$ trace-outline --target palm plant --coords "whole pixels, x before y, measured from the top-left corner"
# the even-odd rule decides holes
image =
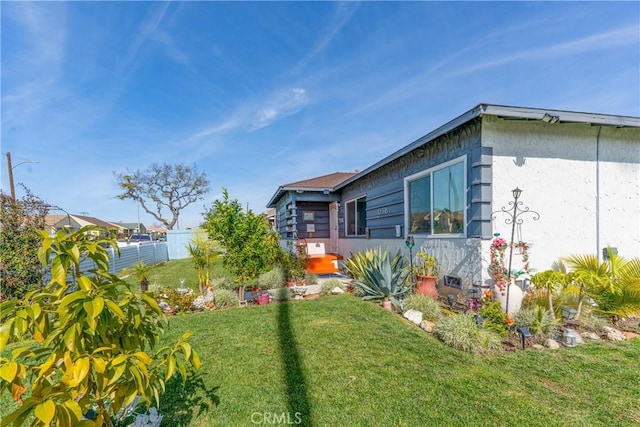
[[[149,283],[148,279],[148,275],[152,267],[152,266],[142,261],[139,261],[130,268],[130,272],[136,279],[139,282],[141,291],[147,291]]]
[[[574,255],[563,259],[572,270],[574,274],[573,287],[572,291],[578,294],[579,305],[578,310],[579,315],[583,297],[587,295],[593,299],[597,305],[595,311],[608,316],[617,317],[640,315],[640,258],[627,259],[614,253],[609,247],[608,252],[608,259],[600,262],[597,256],[592,254]]]
[[[210,268],[221,252],[221,251],[214,242],[199,235],[196,235],[193,240],[193,244],[189,243],[187,249],[192,259],[198,274],[199,289],[202,294],[210,282]]]
[[[553,315],[554,314],[553,297],[555,293],[563,287],[566,281],[566,274],[558,271],[546,270],[546,271],[537,273],[531,277],[531,282],[537,290],[546,290],[548,301],[548,312]]]
[[[370,300],[382,299],[383,300],[390,300],[393,306],[399,306],[399,300],[412,289],[408,283],[409,271],[403,267],[404,260],[399,250],[392,260],[387,250],[374,249],[365,258],[367,261],[362,265],[362,269],[354,284],[361,289],[364,294],[363,299]]]

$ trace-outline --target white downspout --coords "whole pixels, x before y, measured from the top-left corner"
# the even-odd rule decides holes
[[[596,251],[597,257],[599,262],[603,260],[601,258],[600,239],[600,182],[599,153],[600,137],[602,126],[599,126],[596,138]]]

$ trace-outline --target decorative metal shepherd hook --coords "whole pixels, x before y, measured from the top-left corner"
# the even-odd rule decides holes
[[[530,209],[529,207],[521,207],[522,203],[519,199],[523,191],[517,187],[511,191],[514,199],[515,200],[509,202],[509,207],[504,206],[499,210],[492,213],[492,218],[495,218],[495,213],[503,213],[509,216],[504,220],[507,225],[511,224],[511,233],[509,249],[509,258],[507,274],[508,284],[507,282],[506,303],[505,312],[508,313],[509,303],[509,294],[511,279],[512,258],[515,228],[516,224],[520,225],[524,222],[520,215],[527,213],[533,214],[533,220],[537,221],[540,217],[539,213]]]

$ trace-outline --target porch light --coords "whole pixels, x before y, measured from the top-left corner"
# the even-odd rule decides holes
[[[562,307],[562,318],[564,321],[568,321],[575,320],[575,319],[577,315],[577,310],[574,309],[569,307]]]
[[[523,351],[525,349],[526,343],[526,339],[532,337],[532,335],[530,331],[527,327],[518,327],[516,330],[521,337],[522,347]]]
[[[522,190],[517,187],[516,188],[512,190],[512,194],[515,200],[517,201],[521,195],[522,194]]]

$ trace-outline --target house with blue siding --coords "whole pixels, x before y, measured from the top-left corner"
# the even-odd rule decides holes
[[[601,256],[607,247],[615,248],[620,256],[640,257],[640,118],[636,117],[486,104],[480,104],[358,173],[329,175],[279,187],[267,206],[276,209],[279,233],[284,242],[304,238],[308,247],[321,246],[328,252],[344,257],[366,248],[380,246],[409,253],[405,245],[408,235],[415,239],[416,247],[437,257],[442,275],[459,276],[464,287],[489,281],[489,247],[496,234],[509,240],[512,228],[508,215],[500,210],[504,207],[508,211],[513,205],[512,189],[521,188],[520,208],[534,210],[538,215],[523,215],[515,226],[513,239],[529,244],[529,263],[533,271],[547,269],[560,257],[575,254],[595,253]],[[324,186],[306,185],[329,177],[336,179]],[[516,256],[514,266],[523,261]]]

